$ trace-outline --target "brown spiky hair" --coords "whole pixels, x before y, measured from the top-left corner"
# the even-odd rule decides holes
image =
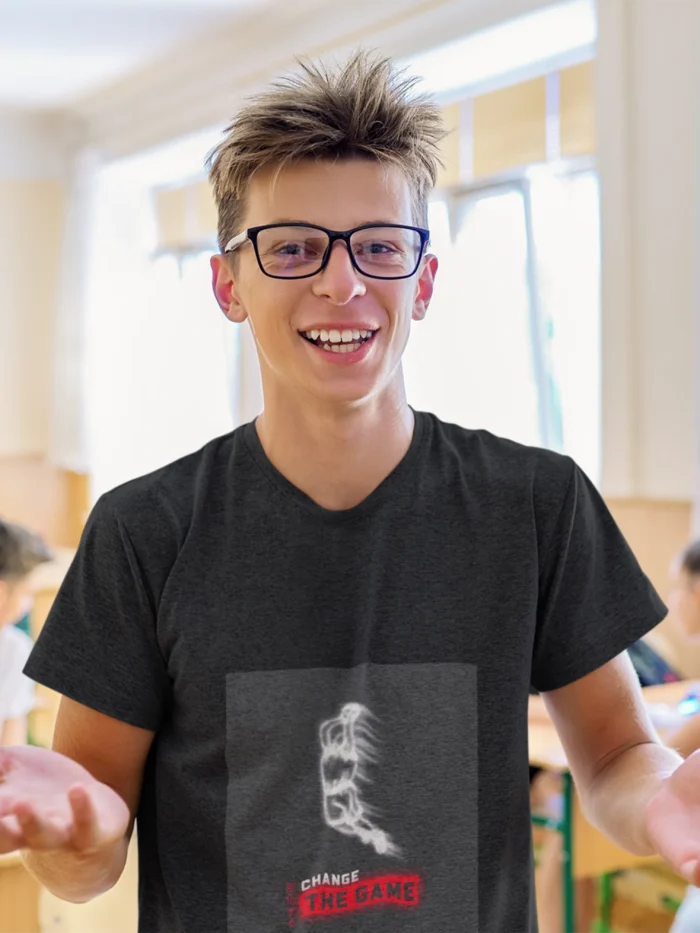
[[[400,167],[408,179],[412,191],[414,222],[426,227],[429,190],[435,185],[440,157],[440,144],[445,135],[440,108],[430,97],[413,91],[418,79],[398,70],[390,59],[362,50],[337,69],[300,59],[301,72],[277,80],[267,90],[251,98],[226,129],[223,141],[210,153],[207,162],[218,211],[218,239],[221,250],[231,237],[241,232],[247,187],[256,171],[273,167],[273,179],[285,166],[307,159],[328,160],[362,158]]]

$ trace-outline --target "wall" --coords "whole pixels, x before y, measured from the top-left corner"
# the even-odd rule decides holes
[[[16,113],[0,114],[0,136],[3,141],[0,170],[0,304],[3,313],[0,317],[0,456],[39,454],[47,450],[49,435],[49,406],[52,365],[52,336],[58,276],[63,217],[65,206],[61,156],[57,152],[55,128],[49,121]]]
[[[696,52],[700,29],[700,4],[678,0],[630,3],[625,0],[605,0],[600,4],[597,73],[597,110],[602,202],[603,281],[603,490],[608,496],[659,499],[691,499],[696,495],[698,424],[694,401],[694,373],[698,360],[695,332],[697,318],[698,190],[700,112],[697,102],[700,85],[700,58]]]
[[[66,210],[66,173],[71,143],[71,124],[55,116],[35,115],[17,111],[0,111],[0,360],[0,515],[32,525],[57,545],[75,543],[85,498],[85,479],[49,462],[54,415],[57,309],[60,284]]]

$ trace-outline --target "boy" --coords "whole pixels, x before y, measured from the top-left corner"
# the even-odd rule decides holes
[[[564,740],[586,810],[617,842],[643,854],[658,850],[692,881],[700,858],[699,761],[681,759],[656,741],[625,649],[665,614],[595,490],[570,459],[440,422],[407,406],[400,360],[412,324],[427,313],[438,263],[428,250],[427,203],[442,134],[439,110],[382,60],[360,53],[336,72],[305,64],[302,75],[279,82],[240,112],[212,159],[221,253],[212,259],[214,292],[225,316],[252,329],[262,370],[264,409],[258,419],[168,467],[111,492],[94,509],[75,560],[26,670],[63,694],[53,752],[6,753],[0,799],[0,849],[24,848],[27,866],[56,894],[77,901],[93,898],[120,877],[134,818],[139,819],[140,929],[146,931],[262,933],[333,917],[337,931],[500,933],[536,929],[528,797],[527,714],[529,684],[541,691]]]
[[[27,739],[27,716],[34,706],[34,683],[22,673],[32,648],[32,640],[25,634],[15,626],[29,611],[32,601],[30,574],[37,566],[51,559],[50,552],[41,538],[18,525],[0,520],[0,745],[23,745]]]

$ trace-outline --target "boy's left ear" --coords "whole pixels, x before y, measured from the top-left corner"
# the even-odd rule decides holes
[[[247,313],[238,297],[236,285],[230,266],[230,262],[222,254],[216,254],[211,257],[210,264],[212,272],[212,286],[217,302],[227,318],[233,322],[242,323],[247,317]]]
[[[431,254],[427,254],[423,259],[421,271],[419,275],[412,317],[413,320],[418,321],[422,320],[425,316],[434,291],[434,282],[438,267],[438,261],[437,257]]]

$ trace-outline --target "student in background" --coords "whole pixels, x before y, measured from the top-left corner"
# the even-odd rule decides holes
[[[50,552],[43,539],[23,527],[0,520],[0,745],[21,745],[27,742],[27,716],[34,704],[34,683],[21,672],[30,654],[33,644],[28,635],[15,626],[28,612],[32,604],[31,573],[39,565],[52,559]]]
[[[678,556],[671,569],[671,587],[668,600],[670,612],[684,638],[691,643],[700,643],[700,540],[692,543]],[[670,933],[697,933],[700,929],[700,888],[689,886],[685,899],[678,912]],[[696,714],[678,730],[667,738],[667,744],[676,750],[685,758],[700,748],[700,715]]]

